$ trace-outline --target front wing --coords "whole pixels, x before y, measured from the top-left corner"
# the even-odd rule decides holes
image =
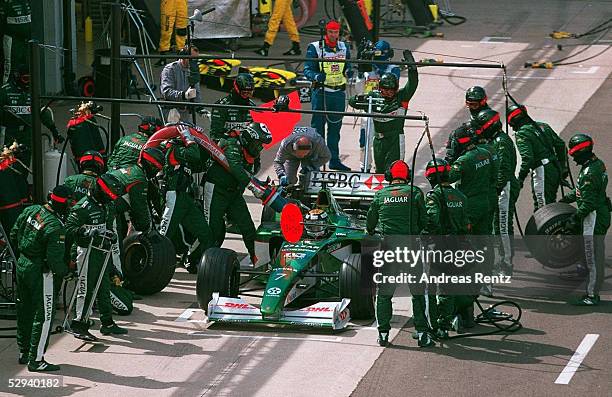
[[[263,317],[259,308],[248,303],[240,298],[221,297],[218,293],[214,293],[212,299],[208,305],[208,321],[213,322],[239,322],[275,324],[302,325],[316,327],[330,328],[334,330],[340,330],[346,328],[350,319],[350,313],[348,307],[350,300],[345,298],[338,302],[320,302],[301,309],[292,309],[282,311],[279,317],[273,318]]]

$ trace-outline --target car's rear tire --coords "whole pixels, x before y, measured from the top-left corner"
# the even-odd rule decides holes
[[[233,297],[237,297],[239,285],[239,262],[235,252],[229,249],[212,247],[206,250],[199,264],[196,288],[197,299],[200,307],[207,313],[208,303],[211,301],[213,292],[217,292],[222,296]]]
[[[161,291],[168,285],[174,274],[176,262],[176,255],[174,247],[172,243],[167,237],[158,235],[153,242],[140,233],[134,233],[125,238],[123,243],[124,251],[123,270],[126,281],[126,287],[131,290],[140,295],[150,295]]]
[[[565,203],[552,203],[543,207],[534,213],[527,223],[525,230],[525,241],[528,248],[532,254],[540,263],[549,268],[557,269],[566,267],[574,264],[583,258],[583,253],[582,240],[580,236],[568,236],[564,226],[566,220],[576,211],[575,207]]]
[[[362,277],[362,273],[361,254],[356,253],[348,256],[342,265],[339,276],[339,290],[341,298],[350,298],[351,302],[349,306],[349,310],[352,318],[357,320],[374,318],[375,312],[375,308],[374,303],[375,295],[373,282],[366,277]]]

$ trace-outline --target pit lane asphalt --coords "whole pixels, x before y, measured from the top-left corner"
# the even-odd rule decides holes
[[[104,337],[101,344],[83,344],[69,335],[53,336],[46,359],[62,365],[63,388],[43,390],[9,390],[7,378],[33,375],[17,365],[15,340],[0,340],[0,392],[12,395],[154,395],[305,395],[322,394],[334,396],[357,395],[472,395],[476,392],[503,395],[606,395],[612,388],[608,359],[610,355],[610,306],[609,301],[594,309],[569,307],[561,300],[525,298],[517,290],[508,292],[524,309],[522,321],[525,329],[514,335],[460,339],[430,350],[419,349],[410,337],[411,323],[400,330],[391,347],[383,350],[375,345],[376,332],[366,324],[338,334],[278,328],[206,327],[197,311],[189,318],[194,322],[175,322],[186,309],[195,307],[195,277],[179,268],[170,286],[161,293],[137,302],[133,315],[115,320],[131,329],[128,335],[120,338]],[[575,131],[591,132],[596,140],[596,152],[608,165],[612,162],[607,135],[611,122],[612,84],[610,80],[611,51],[586,63],[550,71],[522,69],[523,61],[560,57],[570,51],[536,50],[544,45],[557,44],[544,36],[554,29],[581,32],[609,14],[609,2],[546,1],[535,4],[525,1],[505,2],[457,1],[452,4],[455,13],[469,17],[468,23],[456,27],[442,26],[445,40],[389,39],[395,47],[416,49],[415,59],[440,57],[427,52],[500,60],[507,64],[512,95],[527,105],[534,118],[546,121],[567,140]],[[494,109],[504,112],[500,74],[489,70],[420,68],[421,84],[409,108],[429,114],[436,148],[442,147],[448,133],[468,116],[462,100],[465,89],[474,84],[484,84]],[[557,385],[553,383],[584,337],[589,332],[601,335],[568,385]],[[344,161],[353,168],[358,168],[357,132],[351,117],[344,120],[341,144]],[[556,277],[554,272],[544,271],[539,264],[518,252],[516,262],[517,276],[525,282],[542,277]],[[393,324],[396,331],[411,315],[408,298],[397,298],[398,315]],[[524,190],[517,206],[524,227],[531,211],[531,195]],[[407,125],[407,159],[411,159],[415,138],[423,126],[409,121]],[[237,236],[229,235],[226,246],[244,253],[244,246]],[[429,150],[422,147],[417,156],[417,171],[429,158]],[[256,224],[262,207],[252,198],[249,203]],[[271,164],[274,150],[264,153],[263,164]],[[576,58],[588,57],[602,49],[599,45]],[[610,300],[610,283],[608,279],[603,299]],[[272,50],[282,52],[284,42],[278,42]],[[426,189],[423,177],[416,178],[417,184]],[[489,39],[485,37],[507,37],[511,39]],[[269,166],[262,174],[272,174]]]

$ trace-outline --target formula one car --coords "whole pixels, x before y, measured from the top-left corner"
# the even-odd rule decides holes
[[[199,266],[196,291],[199,304],[207,313],[209,321],[226,322],[274,323],[326,327],[336,330],[344,329],[351,319],[368,319],[373,317],[375,289],[372,279],[362,267],[362,254],[378,244],[379,238],[368,236],[365,230],[366,208],[376,191],[385,183],[383,175],[331,172],[312,172],[294,192],[280,215],[264,210],[256,244],[257,263],[250,268],[241,268],[235,252],[227,249],[213,248],[206,251]],[[240,296],[253,296],[261,299],[260,304],[251,304]],[[262,289],[263,293],[253,294]]]

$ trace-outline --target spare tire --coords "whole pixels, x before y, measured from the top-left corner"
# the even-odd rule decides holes
[[[175,270],[176,259],[176,255],[174,247],[171,241],[165,236],[157,235],[152,241],[139,232],[129,235],[123,242],[124,249],[123,266],[123,270],[125,278],[125,284],[127,288],[141,295],[148,295],[156,293],[162,290],[168,285],[172,278]]]
[[[563,268],[574,264],[583,258],[583,251],[582,236],[570,236],[564,226],[567,219],[576,212],[576,208],[566,203],[551,203],[541,208],[532,215],[527,224],[525,230],[525,242],[530,252],[540,263],[546,267],[554,269]]]
[[[375,313],[375,307],[374,303],[375,297],[375,289],[374,284],[370,279],[370,285],[364,285],[362,278],[362,273],[361,254],[357,253],[348,256],[342,265],[339,276],[339,296],[343,298],[350,298],[351,300],[349,307],[350,314],[352,319],[369,319],[374,317]]]
[[[229,249],[212,247],[206,250],[199,264],[196,288],[197,299],[200,307],[207,313],[208,304],[212,299],[212,294],[218,292],[220,296],[231,297],[237,297],[238,293],[240,280],[238,271],[239,267],[239,262],[235,252]]]

